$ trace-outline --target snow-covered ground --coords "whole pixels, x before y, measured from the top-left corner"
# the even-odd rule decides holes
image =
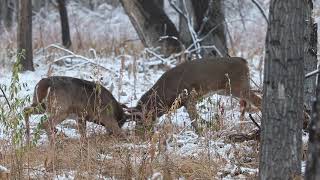
[[[57,75],[69,76],[94,81],[98,81],[105,87],[111,91],[118,101],[129,106],[134,106],[143,93],[147,91],[166,70],[154,66],[161,62],[157,58],[147,56],[144,51],[131,53],[124,48],[120,49],[121,53],[107,54],[99,51],[95,52],[95,47],[90,46],[86,52],[79,52],[83,57],[77,57],[78,53],[72,54],[62,49],[57,48],[59,39],[55,36],[59,35],[60,28],[58,12],[50,11],[44,17],[36,15],[34,26],[37,30],[33,33],[38,33],[41,26],[46,36],[41,40],[47,46],[34,49],[34,57],[35,71],[19,73],[20,83],[24,84],[18,94],[19,98],[32,97],[34,87],[41,78]],[[189,118],[184,108],[180,108],[170,118],[174,125],[174,129],[166,140],[166,152],[172,157],[196,159],[205,156],[213,162],[218,162],[222,164],[212,164],[219,168],[214,178],[237,179],[245,178],[250,174],[252,178],[257,172],[257,142],[253,141],[241,143],[232,143],[226,140],[227,135],[236,132],[240,132],[239,115],[239,106],[236,99],[231,106],[230,97],[225,96],[213,95],[197,105],[198,109],[204,119],[214,119],[217,115],[223,122],[222,128],[214,131],[209,131],[203,136],[199,136],[192,131]],[[138,37],[121,7],[113,8],[106,4],[101,4],[95,12],[80,6],[76,3],[70,3],[68,7],[71,25],[71,32],[75,44],[86,42],[94,42],[100,47],[114,39],[120,40],[134,39]],[[246,18],[251,21],[245,21],[245,25],[234,19],[239,19],[238,15],[230,14],[226,16],[230,22],[228,27],[232,37],[237,40],[234,45],[238,47],[234,54],[248,59],[252,80],[261,87],[261,72],[258,67],[263,55],[264,36],[266,25],[258,10],[252,8]],[[63,122],[58,129],[71,139],[76,139],[80,136],[74,127],[75,121],[70,119]],[[0,84],[9,87],[12,74],[9,62],[5,67],[0,69]],[[137,144],[124,142],[112,145],[112,147],[135,148],[150,149],[154,146],[152,142],[147,141]],[[67,169],[55,177],[58,179],[75,179],[76,171]],[[104,128],[89,122],[87,130],[90,137],[98,131],[104,132]],[[33,131],[40,121],[42,115],[36,115],[31,118],[31,127]],[[247,132],[256,128],[246,116],[244,132]],[[111,160],[115,158],[112,153],[102,152],[97,159],[106,159]],[[164,116],[158,119],[157,128],[161,134],[164,122],[168,117]],[[156,167],[155,172],[148,179],[158,179],[164,176]],[[43,132],[37,145],[40,146],[47,143],[47,136]],[[96,179],[113,179],[112,176],[97,174]],[[122,128],[127,131],[135,124],[130,121]],[[1,38],[13,40],[15,36],[8,34]],[[6,135],[0,129],[0,139],[7,139]],[[174,67],[173,61],[163,62],[170,67]],[[4,99],[0,98],[1,105],[6,105]],[[39,42],[39,34],[35,34],[34,38]],[[254,115],[255,119],[260,120],[259,115]],[[224,113],[219,109],[222,105],[224,109]],[[40,175],[33,172],[36,178]],[[173,11],[168,10],[169,13],[174,15]],[[160,147],[156,154],[160,155]],[[180,179],[187,179],[183,175]],[[70,59],[69,55],[75,56]],[[91,55],[97,53],[96,57]],[[4,127],[0,123],[0,128]],[[251,86],[256,89],[255,85]]]

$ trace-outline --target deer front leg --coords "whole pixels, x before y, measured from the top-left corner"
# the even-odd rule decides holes
[[[62,113],[63,114],[59,114],[59,116],[50,116],[49,119],[42,124],[42,128],[45,130],[48,137],[49,143],[48,155],[45,161],[45,167],[47,171],[54,171],[54,167],[55,151],[55,143],[56,125],[60,123],[65,119],[67,118],[67,115]]]
[[[201,122],[205,122],[197,112],[196,105],[196,101],[191,99],[188,99],[185,105],[184,105],[191,120],[191,124],[195,130],[198,135],[200,132],[200,128],[199,130],[198,122],[196,121],[201,120]]]
[[[86,142],[87,139],[86,134],[86,129],[87,119],[83,118],[79,118],[78,121],[78,127],[81,139],[79,139],[83,142]]]

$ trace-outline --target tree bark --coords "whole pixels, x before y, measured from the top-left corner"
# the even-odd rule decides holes
[[[32,41],[32,9],[31,0],[20,0],[19,3],[19,12],[17,38],[17,44],[18,48],[17,52],[21,55],[21,57],[20,61],[22,65],[22,71],[28,71],[26,70],[34,71],[33,62]]]
[[[166,48],[161,51],[167,56],[174,52],[180,52],[180,43],[170,38],[165,39],[161,44],[159,41],[160,37],[165,36],[173,36],[179,38],[178,32],[175,26],[169,18],[165,13],[163,9],[159,6],[155,0],[119,0],[133,25],[140,39],[145,47],[156,47],[161,46]]]
[[[307,165],[306,169],[305,178],[307,180],[315,180],[320,179],[320,157],[319,159],[320,151],[320,78],[318,74],[318,80],[316,88],[316,100],[313,104],[312,113],[313,113],[310,125],[309,126],[309,135],[308,154]],[[312,33],[311,37],[310,38],[310,49],[313,53],[313,59],[317,60],[317,24],[313,24]]]
[[[305,31],[305,57],[304,68],[306,73],[313,71],[317,68],[317,60],[316,56],[314,47],[312,43],[314,43],[311,38],[313,38],[312,35],[313,31],[314,21],[312,17],[312,13],[313,7],[312,1],[309,1],[309,4],[308,9],[305,16],[308,24]],[[316,82],[316,75],[305,80],[304,93],[304,102],[307,107],[307,110],[310,111],[311,109],[312,101],[315,96]]]
[[[260,153],[260,162],[259,173],[260,179],[292,179],[301,175],[301,154],[302,142],[303,98],[304,68],[304,29],[306,28],[305,15],[308,3],[300,0],[271,0],[270,4],[269,19],[270,23],[268,26],[266,42],[266,53],[264,75],[262,119],[262,133]]]
[[[68,18],[68,14],[67,12],[65,0],[58,0],[58,5],[59,11],[61,22],[61,30],[63,46],[67,48],[70,48],[71,44],[72,44],[71,41],[69,26]]]

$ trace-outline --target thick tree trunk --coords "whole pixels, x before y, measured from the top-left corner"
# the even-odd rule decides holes
[[[193,5],[196,18],[195,29],[199,36],[201,38],[208,35],[201,43],[202,46],[208,46],[215,45],[218,50],[222,56],[227,56],[228,54],[227,44],[226,37],[225,20],[223,4],[222,0],[192,0]],[[219,56],[219,54],[213,47],[208,49],[203,49],[203,54],[206,56]]]
[[[155,0],[156,4],[160,7],[159,8],[163,9],[164,7],[164,0]]]
[[[159,0],[119,0],[124,8],[137,32],[140,39],[146,47],[154,47],[161,46],[161,53],[167,56],[173,53],[180,52],[181,46],[180,42],[186,47],[190,46],[194,41],[191,35],[189,26],[185,17],[180,17],[180,31],[178,32],[176,28],[159,4]],[[223,6],[221,0],[200,0],[202,1],[194,0],[184,0],[182,1],[178,1],[179,7],[185,14],[188,13],[188,17],[191,23],[197,34],[198,39],[205,37],[200,43],[203,46],[210,46],[215,45],[216,48],[203,48],[201,54],[205,56],[227,56],[228,52],[226,43],[225,30],[225,22],[223,10]],[[159,42],[160,37],[167,35],[179,38],[179,41],[169,38],[164,41]],[[206,22],[202,22],[205,18]]]
[[[315,52],[312,42],[312,37],[314,22],[312,15],[313,6],[312,1],[308,1],[310,2],[308,8],[309,8],[306,15],[306,19],[308,24],[305,31],[305,60],[304,64],[305,72],[306,73],[313,71],[317,68],[317,60]],[[312,99],[315,97],[316,75],[305,80],[304,95],[304,102],[307,106],[307,110],[311,110]]]
[[[47,7],[50,1],[46,0],[48,1],[40,0],[32,0],[32,7],[33,11],[38,12],[39,12],[41,8],[46,8],[47,10]]]
[[[305,179],[308,180],[316,180],[320,179],[320,156],[319,158],[320,152],[320,79],[319,74],[317,79],[318,79],[316,91],[316,102],[314,102],[312,110],[313,115],[312,116],[311,122],[309,126],[309,138],[308,151],[308,155]],[[312,30],[312,34],[310,38],[310,49],[313,53],[312,59],[317,60],[317,24],[314,24]]]
[[[67,48],[70,48],[71,44],[72,44],[71,41],[69,26],[68,17],[66,6],[65,0],[58,0],[58,5],[59,11],[61,22],[61,30],[63,46]]]
[[[175,40],[169,38],[161,42],[165,43],[163,44],[159,42],[160,37],[165,36],[170,36],[179,37],[178,31],[175,26],[169,18],[165,13],[163,9],[159,6],[155,0],[120,0],[123,7],[134,27],[140,39],[145,47],[156,47],[161,46],[166,49],[162,49],[162,53],[166,56],[170,55],[173,52],[179,52],[180,44]]]
[[[1,0],[0,13],[1,18],[3,22],[4,27],[10,29],[12,26],[14,12],[13,7],[14,9],[14,4],[12,0]]]
[[[303,115],[303,94],[304,72],[304,30],[306,27],[305,16],[307,8],[307,1],[295,0],[271,0],[270,7],[269,22],[266,41],[266,53],[264,74],[263,99],[261,142],[259,175],[261,179],[292,179],[300,176],[301,172],[302,125]]]
[[[18,52],[21,56],[22,71],[26,71],[29,70],[34,71],[33,62],[32,41],[32,9],[31,0],[20,0],[19,3],[19,11],[17,39]]]

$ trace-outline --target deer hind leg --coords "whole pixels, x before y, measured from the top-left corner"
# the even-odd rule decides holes
[[[240,103],[240,129],[242,129],[242,122],[244,121],[245,113],[249,108],[250,110],[250,103],[247,101],[250,100],[250,95],[249,84],[246,82],[241,83],[243,84],[238,85],[234,85],[232,88],[232,95],[236,97],[240,98],[239,105]]]
[[[260,110],[261,110],[262,104],[262,98],[256,94],[256,93],[251,90],[249,92],[248,98],[250,102]]]

